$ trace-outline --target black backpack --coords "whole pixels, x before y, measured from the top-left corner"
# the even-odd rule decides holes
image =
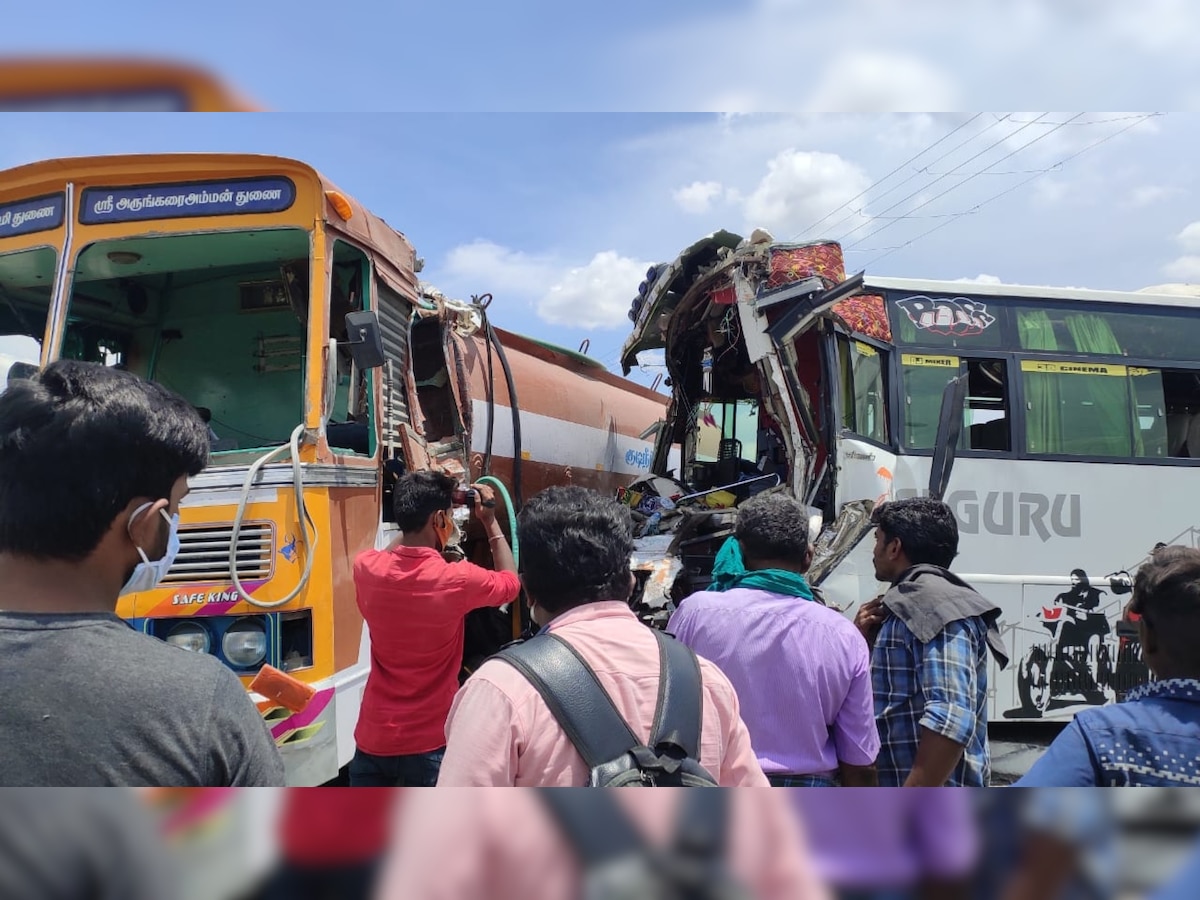
[[[716,787],[718,782],[698,763],[702,712],[702,679],[697,659],[688,646],[654,629],[660,652],[660,679],[658,699],[649,746],[639,740],[613,704],[587,663],[567,642],[549,633],[503,648],[496,657],[515,667],[537,690],[591,771],[590,787],[663,786]]]
[[[548,789],[539,790],[541,798],[558,823],[581,864],[583,876],[579,898],[587,900],[750,900],[750,892],[731,875],[725,864],[729,795],[723,791],[686,792],[683,796],[672,842],[665,848],[650,847],[609,792]]]

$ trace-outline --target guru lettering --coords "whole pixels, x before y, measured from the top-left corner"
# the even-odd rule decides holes
[[[1081,494],[1057,494],[1050,496],[1033,492],[988,492],[981,498],[978,492],[971,490],[952,491],[945,499],[954,512],[962,534],[985,533],[1000,536],[1036,536],[1044,543],[1053,537],[1081,538]],[[918,495],[918,491],[897,491],[897,500]]]

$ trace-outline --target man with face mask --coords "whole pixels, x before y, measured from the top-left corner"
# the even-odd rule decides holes
[[[379,787],[432,786],[436,783],[445,747],[444,727],[458,684],[458,674],[462,661],[466,615],[474,609],[504,606],[517,598],[521,587],[511,549],[495,517],[493,493],[488,486],[474,485],[474,511],[486,533],[496,572],[468,562],[450,563],[442,556],[455,530],[452,514],[456,481],[440,472],[424,471],[403,475],[394,488],[394,512],[402,534],[387,550],[362,552],[353,564],[357,601],[371,635],[371,666],[355,733],[356,753],[349,767],[350,786]]]
[[[63,360],[12,386],[0,399],[0,785],[272,786],[284,783],[284,765],[267,728],[236,675],[212,656],[184,651],[134,630],[114,613],[119,595],[153,588],[167,572],[178,549],[178,506],[188,491],[188,477],[200,473],[209,459],[206,428],[194,409],[177,395],[130,373],[87,363]]]

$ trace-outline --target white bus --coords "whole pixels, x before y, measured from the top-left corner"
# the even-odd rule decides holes
[[[1200,315],[1190,290],[1137,293],[844,276],[837,244],[751,243],[721,231],[693,245],[675,262],[652,270],[631,312],[636,328],[624,347],[627,371],[644,350],[664,348],[674,396],[652,469],[657,477],[637,487],[669,500],[649,545],[662,552],[644,568],[666,605],[706,585],[716,549],[731,531],[735,504],[777,480],[812,509],[818,554],[812,574],[830,603],[852,616],[858,605],[884,591],[873,575],[869,512],[874,503],[939,490],[930,469],[953,465],[943,497],[956,512],[962,538],[954,570],[1000,606],[1010,665],[990,672],[991,720],[1066,720],[1085,705],[1108,703],[1148,677],[1126,610],[1131,575],[1157,543],[1199,545],[1200,508],[1194,508],[1200,459]],[[961,374],[961,421],[951,405],[940,425],[959,432],[954,451],[934,460],[944,390]],[[714,511],[683,498],[715,489],[727,509]],[[673,440],[682,446],[683,471],[667,472],[665,450]],[[711,429],[723,430],[713,454]]]

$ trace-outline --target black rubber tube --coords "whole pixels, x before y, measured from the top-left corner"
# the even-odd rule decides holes
[[[493,362],[494,352],[490,337],[484,340],[487,351],[487,383],[488,387],[487,410],[487,433],[485,451],[482,469],[482,475],[491,475],[491,463],[493,448],[494,424],[494,381]],[[484,319],[485,335],[490,336],[491,328],[484,312]]]
[[[521,485],[522,460],[521,451],[521,431],[519,407],[514,380],[504,349],[489,321],[486,326],[489,340],[494,347],[504,373],[511,406],[513,425],[513,463],[512,496],[516,509],[519,510],[523,504]]]

